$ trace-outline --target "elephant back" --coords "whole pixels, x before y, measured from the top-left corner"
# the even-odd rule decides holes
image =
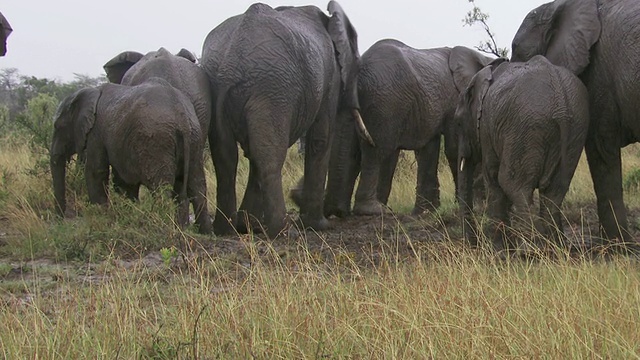
[[[132,86],[139,85],[154,77],[161,78],[165,80],[172,86],[183,93],[192,103],[199,121],[201,128],[204,133],[208,133],[209,125],[211,117],[211,97],[209,80],[204,70],[194,63],[183,57],[174,55],[162,48],[158,51],[148,53],[137,62],[127,71],[122,79],[122,84]]]

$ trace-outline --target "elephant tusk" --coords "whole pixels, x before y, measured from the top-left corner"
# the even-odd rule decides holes
[[[460,166],[460,170],[461,172],[464,171],[465,159],[466,158],[462,158],[461,161]]]
[[[365,139],[372,147],[375,147],[375,143],[372,138],[368,131],[358,110],[354,109],[352,113],[352,114],[356,121],[360,133]]]

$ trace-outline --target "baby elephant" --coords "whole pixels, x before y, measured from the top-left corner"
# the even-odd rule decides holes
[[[460,96],[455,116],[459,128],[459,200],[465,236],[473,245],[478,243],[472,228],[471,212],[473,208],[472,175],[476,166],[481,163],[483,176],[487,187],[489,224],[487,235],[492,239],[495,250],[516,247],[510,236],[505,236],[505,225],[509,226],[510,212],[513,205],[515,227],[531,226],[533,220],[540,234],[560,240],[562,232],[560,208],[579,160],[587,135],[589,119],[587,90],[580,80],[566,69],[553,65],[543,56],[536,56],[525,63],[512,63],[499,59],[477,73]],[[539,189],[540,206],[538,218],[533,215],[533,191]]]
[[[153,79],[138,86],[128,86],[105,84],[95,88],[84,88],[64,99],[59,106],[55,118],[53,138],[50,153],[50,161],[55,197],[59,213],[63,215],[66,207],[65,192],[65,179],[66,165],[73,153],[82,154],[85,159],[85,174],[90,202],[101,204],[107,203],[107,190],[110,165],[120,187],[131,199],[136,197],[141,183],[153,191],[162,185],[173,185],[173,194],[178,203],[178,222],[182,227],[188,223],[188,197],[192,202],[200,233],[211,233],[212,227],[207,208],[205,177],[203,163],[202,132],[192,104],[181,92],[170,86],[168,82],[158,78]]]

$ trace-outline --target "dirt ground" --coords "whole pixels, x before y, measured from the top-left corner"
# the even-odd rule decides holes
[[[318,233],[311,231],[298,232],[293,230],[294,235],[270,240],[257,235],[245,234],[221,237],[195,237],[187,249],[182,249],[168,264],[159,251],[152,251],[135,258],[115,258],[99,262],[59,262],[49,259],[35,259],[28,261],[15,261],[0,258],[0,300],[10,298],[28,302],[30,294],[29,285],[37,281],[39,285],[46,284],[54,290],[59,283],[71,281],[87,284],[108,280],[115,269],[150,272],[163,279],[188,271],[195,261],[226,261],[230,268],[234,268],[238,277],[244,277],[255,261],[271,262],[275,259],[284,263],[297,263],[303,258],[330,266],[340,263],[373,269],[384,262],[409,262],[420,258],[427,261],[434,256],[457,256],[454,252],[469,250],[463,243],[457,216],[439,217],[432,214],[415,217],[404,214],[388,214],[383,216],[349,217],[344,219],[330,218],[331,229]],[[599,256],[602,252],[601,240],[596,236],[598,228],[595,207],[581,208],[582,216],[566,217],[570,224],[565,224],[565,233],[570,243],[570,253],[578,259],[586,254]],[[640,217],[640,209],[632,209],[629,214],[631,220]],[[0,231],[0,247],[4,238],[11,235]],[[639,235],[638,229],[633,227],[634,235]]]

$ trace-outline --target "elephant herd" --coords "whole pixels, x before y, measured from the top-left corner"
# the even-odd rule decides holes
[[[314,6],[272,8],[259,2],[214,28],[204,40],[201,60],[185,49],[174,55],[163,49],[145,55],[128,51],[116,56],[103,66],[111,83],[83,89],[64,99],[57,110],[51,153],[51,167],[57,208],[63,216],[65,208],[65,167],[74,153],[84,162],[90,202],[105,203],[110,179],[115,190],[135,200],[140,184],[155,189],[165,184],[178,203],[178,224],[188,223],[188,202],[192,203],[199,232],[222,234],[263,226],[270,238],[289,228],[282,185],[282,170],[288,148],[305,134],[304,177],[290,195],[300,208],[299,222],[321,232],[329,227],[328,216],[384,214],[400,150],[414,150],[417,163],[417,182],[414,215],[439,207],[438,162],[441,138],[454,179],[465,237],[474,244],[483,230],[496,249],[515,246],[510,227],[534,225],[543,236],[560,240],[562,229],[560,208],[581,154],[585,149],[597,199],[598,214],[603,236],[618,244],[632,241],[623,199],[620,148],[640,139],[640,3],[633,0],[556,0],[529,11],[512,41],[512,59],[493,59],[465,47],[416,50],[396,40],[381,40],[359,56],[356,30],[339,4],[330,0],[327,14]],[[473,182],[481,172],[486,189],[489,224],[477,230],[473,217]],[[207,205],[203,158],[207,137],[216,175],[216,210],[212,224]],[[247,187],[239,209],[235,194],[239,144],[250,165]],[[533,211],[533,193],[539,190],[540,209]],[[352,210],[351,201],[358,175],[359,181]]]

